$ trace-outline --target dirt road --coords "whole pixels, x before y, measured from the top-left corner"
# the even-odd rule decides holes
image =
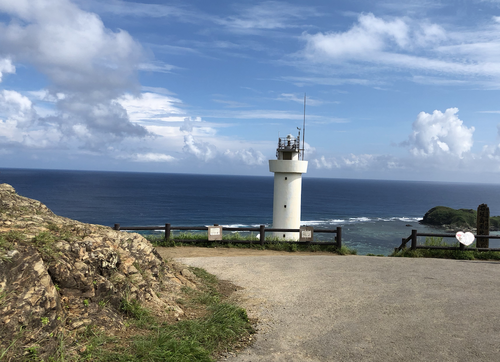
[[[179,253],[174,258],[189,265],[201,267],[223,279],[229,280],[245,289],[239,292],[249,313],[259,316],[259,328],[254,345],[228,361],[276,361],[500,361],[500,263],[454,260],[385,258],[360,256],[302,255],[286,253],[282,255],[223,256],[179,258]],[[168,256],[168,251],[161,252]]]

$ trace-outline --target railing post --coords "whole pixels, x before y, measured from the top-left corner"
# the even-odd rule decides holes
[[[411,235],[411,250],[416,250],[417,242],[417,230],[413,229]]]
[[[120,230],[120,224],[116,224],[115,222],[113,229],[116,230]]]
[[[340,249],[341,249],[342,245],[342,229],[341,227],[337,227],[336,235],[337,243],[337,248]]]
[[[171,225],[170,223],[166,223],[165,226],[165,241],[168,241],[170,239],[171,229]]]
[[[263,245],[264,245],[265,239],[265,225],[260,225],[260,244]]]

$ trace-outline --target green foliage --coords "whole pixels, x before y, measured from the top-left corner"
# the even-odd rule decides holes
[[[192,294],[195,298],[188,303],[203,301],[207,306],[207,315],[203,318],[192,320],[184,320],[174,324],[158,324],[155,320],[151,320],[149,326],[137,326],[149,330],[132,337],[126,343],[122,343],[90,328],[86,332],[86,350],[80,354],[80,360],[102,362],[121,361],[126,362],[157,361],[208,362],[214,361],[213,356],[228,349],[242,338],[254,332],[245,311],[239,307],[222,301],[222,297],[217,290],[218,281],[216,277],[199,268],[189,268],[201,280],[204,287],[194,290],[188,288],[187,292]],[[141,319],[150,314],[134,299],[124,298],[121,309],[135,319]]]
[[[166,243],[163,236],[155,235],[144,235],[146,239],[156,246],[170,247],[181,246],[190,246],[195,245],[198,247],[221,248],[219,247],[234,248],[248,248],[262,250],[272,250],[292,252],[302,251],[319,252],[319,251],[336,253],[340,255],[356,255],[357,251],[344,246],[339,250],[333,245],[315,245],[299,244],[292,242],[288,242],[276,237],[266,237],[266,241],[262,246],[259,240],[252,234],[246,235],[242,235],[238,233],[233,233],[229,235],[223,235],[223,240],[237,240],[230,242],[208,242],[206,233],[180,233],[172,236]],[[253,243],[238,243],[238,240],[245,241],[253,241]],[[188,243],[187,240],[196,240],[196,243]]]
[[[143,327],[154,323],[154,319],[151,314],[150,311],[143,307],[141,305],[137,299],[132,299],[127,296],[122,299],[120,306],[120,310],[124,312],[128,316],[136,320],[137,326]]]
[[[452,227],[471,228],[476,227],[477,212],[472,209],[458,209],[458,210],[447,207],[441,206],[436,206],[431,209],[425,214],[423,220],[420,222],[423,224],[439,226],[446,225],[451,225]]]
[[[500,252],[489,251],[487,252],[482,252],[470,250],[456,250],[422,249],[413,250],[405,248],[398,252],[393,252],[390,256],[397,257],[409,257],[416,258],[420,257],[431,258],[459,259],[460,260],[500,260]],[[461,246],[458,242],[451,244],[446,243],[443,238],[435,237],[427,237],[423,245],[428,246],[455,247]],[[475,242],[469,246],[475,249]]]
[[[10,230],[9,232],[0,235],[0,251],[12,250],[14,246],[16,243],[24,241],[24,236],[22,232],[13,230]]]
[[[477,211],[472,209],[454,209],[442,206],[437,206],[430,209],[424,216],[421,222],[422,224],[438,226],[447,225],[456,228],[463,228],[470,229],[476,227],[477,217]],[[490,230],[500,230],[500,216],[490,217]]]

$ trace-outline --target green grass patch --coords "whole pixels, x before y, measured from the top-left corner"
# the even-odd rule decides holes
[[[409,257],[416,258],[420,257],[427,258],[442,258],[449,259],[472,260],[500,260],[500,252],[490,251],[484,251],[484,252],[469,250],[453,250],[419,249],[413,250],[406,248],[398,252],[394,252],[389,256],[398,257]],[[423,245],[426,246],[460,247],[460,243],[456,242],[451,244],[446,243],[443,238],[433,237],[427,237]],[[469,246],[474,249],[476,245],[475,242]]]
[[[223,240],[231,240],[231,242],[211,242],[207,241],[207,236],[205,232],[198,233],[180,233],[172,235],[171,239],[165,242],[164,235],[160,234],[158,235],[152,234],[143,236],[155,246],[169,247],[182,246],[191,246],[215,248],[219,248],[223,247],[228,248],[244,248],[262,250],[271,250],[291,252],[303,251],[314,252],[329,252],[344,255],[356,255],[357,251],[344,245],[339,249],[333,245],[315,245],[299,244],[285,241],[282,239],[274,237],[266,237],[266,242],[262,245],[259,240],[253,235],[243,235],[236,233],[223,235]],[[253,243],[237,243],[240,241],[253,241]],[[184,242],[188,240],[196,240],[196,243]]]
[[[87,329],[84,339],[86,347],[85,351],[79,354],[78,361],[110,362],[115,361],[122,362],[155,361],[205,362],[214,361],[217,355],[230,349],[243,338],[248,336],[254,332],[245,310],[235,305],[226,302],[223,297],[218,291],[218,279],[201,268],[189,268],[202,282],[196,290],[188,288],[184,290],[183,308],[196,308],[205,310],[204,317],[190,320],[183,320],[173,324],[159,322],[152,316],[151,312],[142,307],[136,299],[123,298],[121,306],[121,310],[136,321],[147,321],[147,323],[132,323],[138,332],[125,341],[118,338],[111,338],[91,327]]]

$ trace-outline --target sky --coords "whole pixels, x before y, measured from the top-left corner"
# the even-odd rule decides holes
[[[276,157],[277,140],[302,128],[306,95],[305,159],[309,162],[307,177],[499,183],[500,175],[500,0],[437,0],[259,1],[187,0],[183,1],[67,0],[0,0],[0,167],[271,176],[267,161]]]

